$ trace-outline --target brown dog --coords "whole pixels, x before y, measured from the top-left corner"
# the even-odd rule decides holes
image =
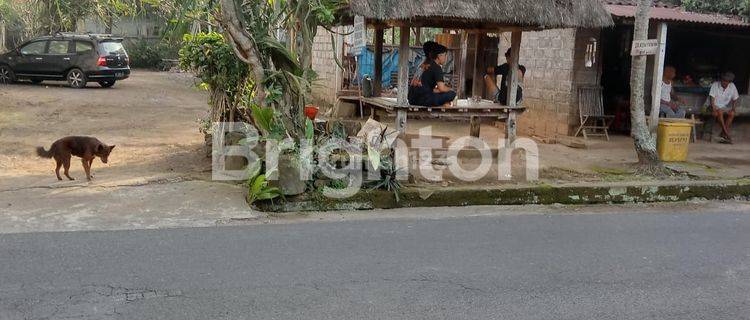
[[[47,158],[54,158],[56,162],[56,167],[55,172],[58,179],[62,180],[59,172],[61,165],[64,169],[64,175],[71,180],[75,180],[69,174],[71,155],[82,158],[82,162],[88,181],[92,179],[90,170],[94,159],[99,156],[105,165],[108,161],[108,157],[115,146],[108,146],[97,139],[92,137],[71,136],[60,139],[53,143],[49,151],[47,151],[42,147],[37,147],[37,153],[40,157]]]

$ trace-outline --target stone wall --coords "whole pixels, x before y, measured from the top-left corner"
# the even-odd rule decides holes
[[[577,87],[584,85],[595,85],[599,83],[601,50],[596,53],[596,62],[590,66],[586,66],[586,54],[587,46],[592,38],[599,39],[599,30],[558,29],[524,33],[521,50],[521,64],[528,68],[524,81],[524,104],[527,108],[527,112],[519,118],[518,129],[520,134],[528,136],[551,137],[558,135],[573,135],[579,122],[577,103]]]
[[[334,47],[332,40],[331,33],[322,27],[319,27],[313,45],[313,69],[318,75],[318,80],[314,83],[313,96],[318,104],[326,104],[331,105],[335,103],[337,90],[340,86],[341,76],[341,71],[334,58],[334,50],[340,51],[342,40],[340,36],[334,35],[333,39],[338,43]]]

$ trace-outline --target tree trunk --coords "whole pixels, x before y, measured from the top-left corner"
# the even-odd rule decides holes
[[[6,32],[5,23],[4,21],[0,21],[0,52],[4,52],[6,47]]]
[[[645,75],[647,62],[647,56],[633,56],[632,61],[631,78],[630,82],[631,88],[631,135],[634,140],[635,149],[639,160],[639,164],[648,172],[657,172],[662,166],[657,154],[656,147],[655,138],[650,132],[646,123],[645,111],[644,92]],[[653,0],[639,0],[635,20],[634,41],[641,40],[647,40],[649,25],[649,17]]]
[[[237,56],[244,62],[250,66],[251,74],[255,91],[255,102],[260,106],[265,106],[265,98],[266,94],[263,82],[265,78],[264,68],[260,59],[260,55],[250,35],[244,28],[237,15],[238,10],[236,5],[235,0],[221,0],[221,16],[219,21],[224,30],[229,42],[232,46]]]
[[[105,33],[108,34],[112,34],[113,32],[114,18],[112,13],[110,12],[108,12],[105,24]]]

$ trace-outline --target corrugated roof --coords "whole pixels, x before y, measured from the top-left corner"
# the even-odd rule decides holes
[[[664,21],[682,22],[704,24],[722,25],[738,27],[750,27],[750,23],[743,21],[740,17],[727,15],[698,13],[686,11],[678,7],[656,7],[651,9],[651,19],[655,20]],[[622,0],[620,1],[608,1],[606,7],[613,16],[619,17],[634,18],[636,11],[636,5],[609,4],[609,3],[635,2],[635,1]]]
[[[602,0],[604,4],[611,5],[620,5],[637,6],[638,2],[637,0]],[[668,8],[671,7],[675,7],[675,5],[661,1],[654,1],[654,7],[664,7]]]

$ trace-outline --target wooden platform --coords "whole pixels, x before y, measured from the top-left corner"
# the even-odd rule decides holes
[[[526,109],[523,107],[509,107],[487,100],[482,100],[476,103],[468,100],[458,100],[457,106],[444,107],[446,106],[433,107],[417,106],[411,105],[407,107],[402,107],[398,105],[396,98],[384,97],[370,97],[342,96],[338,98],[347,101],[361,102],[364,107],[377,108],[388,113],[395,113],[400,109],[406,109],[410,114],[425,113],[432,115],[468,118],[472,116],[477,116],[487,118],[497,118],[499,119],[506,118],[511,110],[521,113]]]
[[[440,118],[451,119],[465,119],[469,120],[470,129],[468,133],[472,136],[479,137],[480,130],[481,118],[488,118],[506,122],[508,130],[507,136],[509,141],[515,140],[515,125],[517,116],[525,111],[525,107],[520,106],[516,107],[505,106],[488,100],[481,100],[477,102],[464,99],[458,100],[455,106],[442,106],[436,107],[414,106],[410,105],[405,107],[399,105],[396,98],[386,97],[371,97],[339,96],[340,100],[355,101],[360,103],[360,107],[369,107],[372,115],[377,115],[384,112],[387,114],[396,114],[396,128],[401,128],[398,130],[405,133],[406,119],[409,115],[414,116],[436,116]]]

